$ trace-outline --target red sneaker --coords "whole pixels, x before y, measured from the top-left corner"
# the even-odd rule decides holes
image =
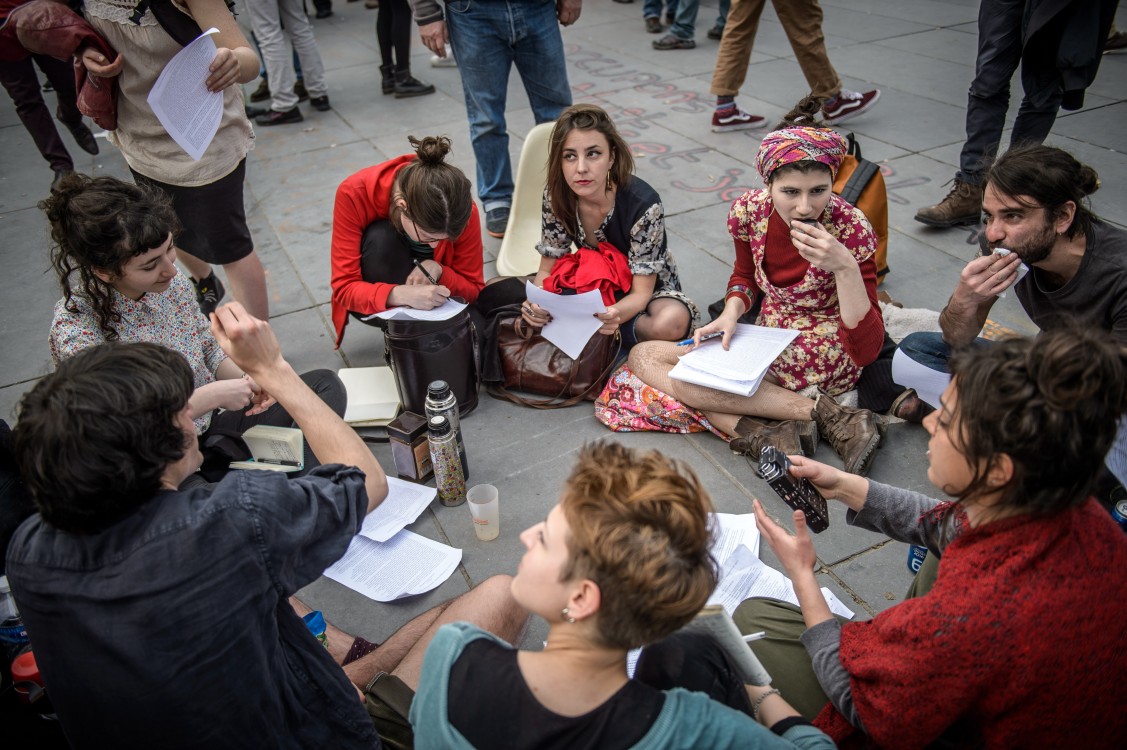
[[[863,113],[872,107],[879,99],[881,91],[876,89],[865,92],[858,92],[842,89],[838,95],[826,102],[823,106],[823,112],[824,120],[829,124],[839,123]]]
[[[768,124],[764,117],[748,113],[737,107],[733,107],[725,110],[715,110],[712,119],[711,132],[724,132],[762,128]]]

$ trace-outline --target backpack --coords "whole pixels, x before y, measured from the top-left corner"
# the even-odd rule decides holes
[[[183,12],[173,4],[172,0],[139,0],[129,20],[138,26],[147,8],[151,10],[154,17],[169,36],[182,46],[186,46],[200,36],[204,32],[195,20],[189,15]],[[233,16],[237,15],[234,6],[234,0],[225,0],[227,6]]]
[[[887,192],[883,176],[878,165],[861,157],[861,148],[851,132],[847,137],[849,148],[835,179],[833,191],[863,213],[871,224],[878,241],[874,259],[877,271],[877,284],[882,283],[889,270],[887,262],[888,230],[888,213]]]

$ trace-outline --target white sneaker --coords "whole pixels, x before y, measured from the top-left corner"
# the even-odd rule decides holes
[[[437,55],[432,55],[430,61],[431,66],[437,68],[448,68],[457,67],[457,62],[453,54],[452,49],[448,43],[445,47],[446,56],[444,58]]]

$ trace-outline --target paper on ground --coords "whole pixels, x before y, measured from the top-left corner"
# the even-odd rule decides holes
[[[185,47],[171,59],[162,71],[146,99],[159,121],[177,144],[196,161],[200,159],[212,141],[220,124],[223,107],[223,92],[210,92],[205,83],[210,74],[209,67],[218,52],[211,35],[219,32],[214,26]]]
[[[403,306],[391,308],[382,312],[363,317],[363,320],[369,320],[373,318],[379,318],[389,320],[394,318],[403,319],[410,319],[426,321],[440,321],[450,319],[462,311],[467,305],[463,302],[459,302],[449,297],[443,304],[429,310],[421,310]]]
[[[940,407],[940,398],[950,381],[950,373],[934,370],[916,361],[899,349],[897,349],[892,360],[892,379],[895,383],[905,387],[914,389],[921,400],[936,408]]]
[[[713,557],[721,564],[731,556],[740,545],[744,545],[755,554],[759,553],[760,536],[753,513],[739,514],[713,513],[712,515],[715,535],[711,550]]]
[[[682,356],[669,374],[672,378],[746,396],[755,392],[773,362],[798,335],[797,331],[744,324],[737,324],[735,332],[731,339],[729,350],[724,351],[719,338],[706,342]]]
[[[385,542],[393,537],[416,519],[437,495],[437,489],[391,477],[387,477],[388,494],[380,505],[365,517],[359,534],[376,542]]]
[[[526,282],[526,294],[528,301],[538,305],[549,313],[552,319],[541,331],[543,337],[552,343],[572,359],[577,359],[592,336],[602,327],[602,323],[593,315],[607,311],[600,292],[596,290],[574,295],[560,295],[545,291],[530,282]]]
[[[432,590],[448,579],[460,561],[462,552],[403,529],[388,542],[378,543],[358,535],[353,538],[344,556],[325,571],[326,576],[376,601],[386,602]]]

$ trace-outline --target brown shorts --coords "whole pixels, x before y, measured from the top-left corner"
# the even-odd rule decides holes
[[[413,732],[408,718],[411,704],[416,693],[399,678],[382,671],[368,685],[365,690],[365,705],[384,746],[393,750],[410,750],[413,746]]]

